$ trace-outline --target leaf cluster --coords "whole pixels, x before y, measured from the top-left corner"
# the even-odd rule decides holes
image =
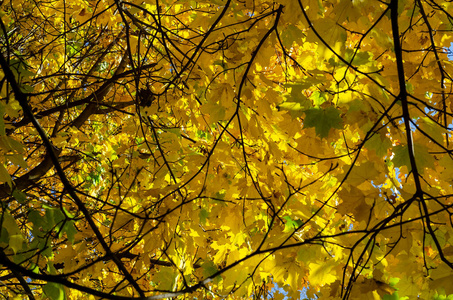
[[[7,1],[0,4],[0,294],[6,299],[178,299],[269,299],[275,285],[285,290],[289,298],[298,299],[302,289],[310,299],[447,299],[453,292],[453,203],[453,137],[453,66],[447,50],[453,40],[452,1],[422,0],[388,1],[312,0],[236,0],[84,1],[31,1]]]

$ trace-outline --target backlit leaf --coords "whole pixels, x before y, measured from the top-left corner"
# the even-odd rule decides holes
[[[67,297],[65,297],[65,293],[63,288],[60,284],[48,282],[43,288],[44,292],[49,299],[52,300],[63,300]]]
[[[333,107],[329,107],[325,109],[319,108],[312,108],[305,111],[304,128],[314,127],[317,135],[322,138],[328,137],[330,129],[334,128],[339,129],[343,129],[342,121],[339,110]]]

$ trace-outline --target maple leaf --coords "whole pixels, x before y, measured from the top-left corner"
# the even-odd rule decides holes
[[[47,283],[43,288],[44,293],[48,296],[49,299],[54,300],[64,300],[65,298],[65,293],[63,288],[64,287],[60,285],[55,283]]]
[[[304,128],[309,128],[314,127],[317,135],[323,138],[327,137],[329,135],[330,129],[334,128],[339,129],[343,128],[342,122],[342,118],[340,116],[340,111],[334,107],[329,107],[325,109],[321,108],[311,108],[305,111]]]
[[[3,1],[0,26],[2,33],[0,63],[0,271],[0,292],[6,299],[160,299],[164,298],[225,299],[268,298],[273,287],[283,288],[288,298],[299,298],[301,289],[311,298],[429,299],[452,292],[453,246],[451,219],[453,164],[453,65],[447,53],[453,38],[451,1],[391,0],[384,2],[339,0],[211,1],[172,0],[160,1],[17,1]]]
[[[417,166],[422,173],[425,167],[433,167],[435,159],[428,152],[427,148],[424,146],[419,144],[415,144],[414,149],[415,159]],[[412,167],[410,162],[409,153],[407,145],[404,146],[400,145],[393,148],[394,155],[393,162],[396,167],[406,166],[410,172]]]

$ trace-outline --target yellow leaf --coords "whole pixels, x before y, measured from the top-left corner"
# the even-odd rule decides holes
[[[334,267],[334,263],[330,259],[328,262],[324,263],[311,263],[308,265],[310,271],[308,276],[310,284],[310,285],[315,286],[321,286],[327,284],[334,283],[337,278],[334,272],[332,272],[332,268]]]

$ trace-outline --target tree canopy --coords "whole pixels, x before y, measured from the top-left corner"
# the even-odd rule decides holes
[[[304,290],[310,299],[432,299],[453,293],[453,62],[448,59],[448,48],[453,40],[453,2],[437,0],[102,0],[1,1],[0,10],[0,210],[0,294],[3,299],[250,299],[267,299],[273,286],[283,288],[293,300]]]

